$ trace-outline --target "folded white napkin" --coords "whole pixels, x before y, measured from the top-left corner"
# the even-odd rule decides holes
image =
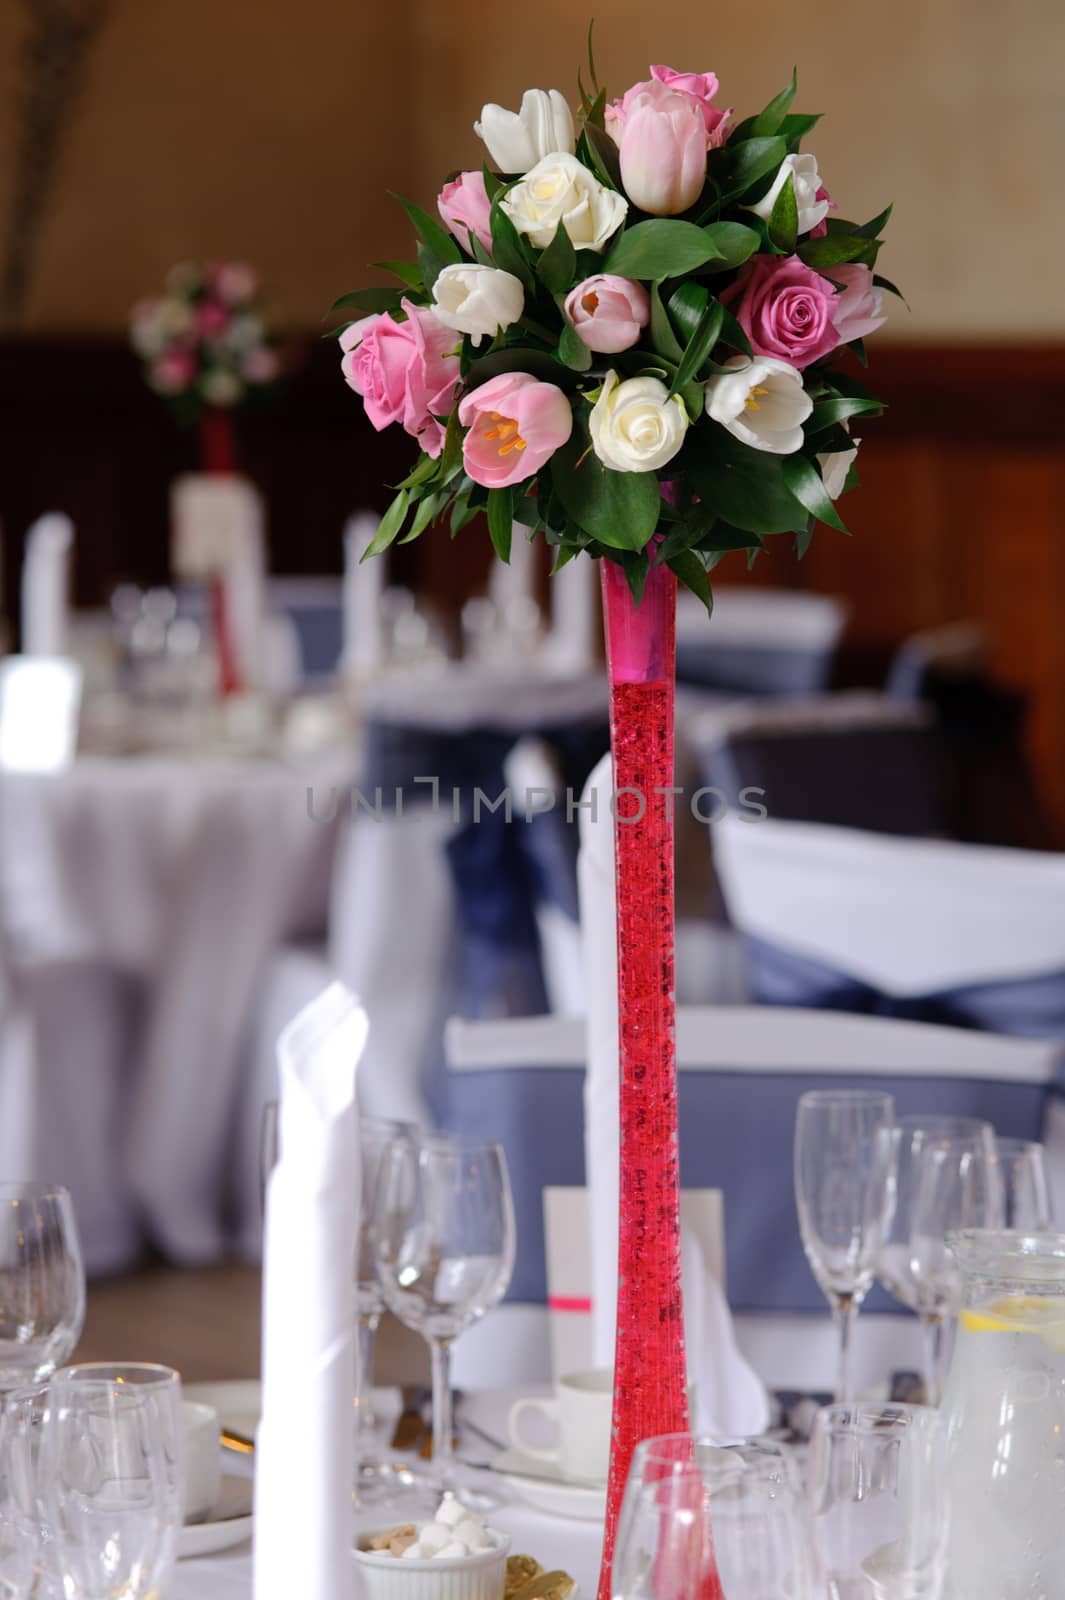
[[[360,1189],[355,1079],[367,1032],[366,1015],[348,989],[336,982],[305,1008],[283,1032],[278,1043],[280,1078],[279,1160],[267,1188],[263,1313],[263,1406],[256,1451],[254,1600],[343,1600],[353,1594],[351,1499],[353,1476],[353,1400],[356,1381],[354,1275]]]
[[[597,808],[580,812],[581,845],[578,867],[584,963],[588,1000],[588,1065],[585,1092],[586,1167],[590,1201],[595,1351],[596,1366],[613,1366],[616,1313],[618,1226],[618,1041],[613,818],[610,805],[613,783],[611,759],[607,754],[589,776],[582,799],[597,793]],[[744,1435],[761,1433],[768,1426],[769,1410],[765,1388],[736,1345],[731,1313],[719,1281],[710,1269],[700,1241],[682,1224],[681,1239],[688,1372],[697,1394],[695,1425],[703,1433]]]
[[[65,654],[67,646],[70,568],[74,529],[70,517],[54,511],[41,517],[27,531],[21,583],[22,651],[23,655],[55,657]]]
[[[381,604],[388,567],[388,556],[374,556],[364,563],[361,558],[377,531],[378,519],[372,512],[358,512],[348,519],[344,532],[343,630],[343,660],[346,673],[357,679],[369,677],[379,671],[384,661],[384,639]]]

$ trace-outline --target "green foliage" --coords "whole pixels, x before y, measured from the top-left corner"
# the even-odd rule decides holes
[[[707,231],[689,222],[670,219],[653,219],[638,223],[618,234],[603,264],[603,271],[641,280],[657,282],[689,273],[721,254]]]
[[[536,274],[551,295],[564,295],[575,282],[576,258],[574,248],[562,222],[560,220],[554,239],[541,253],[535,268]]]
[[[509,563],[512,537],[513,509],[514,490],[512,486],[489,489],[487,510],[489,531],[492,543],[496,553],[503,562]]]
[[[798,235],[798,209],[793,176],[790,172],[774,202],[769,222],[769,236],[773,245],[784,254],[790,254],[794,251]]]
[[[850,533],[838,515],[817,468],[804,454],[794,454],[783,459],[783,478],[792,493],[812,516],[844,533]]]
[[[605,468],[592,449],[584,429],[575,426],[571,439],[552,458],[552,480],[567,514],[577,525],[601,543],[615,550],[641,551],[656,531],[659,512],[659,490],[654,473],[622,473]]]
[[[490,225],[492,241],[492,258],[494,266],[510,273],[521,281],[527,291],[535,290],[535,279],[526,247],[509,217],[496,200],[492,205],[490,216]]]

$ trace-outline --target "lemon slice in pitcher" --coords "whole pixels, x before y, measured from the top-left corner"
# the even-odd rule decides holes
[[[1019,1295],[1006,1297],[981,1310],[963,1309],[960,1314],[960,1324],[967,1331],[980,1331],[1033,1333],[1042,1338],[1055,1349],[1065,1350],[1065,1302],[1058,1298]]]

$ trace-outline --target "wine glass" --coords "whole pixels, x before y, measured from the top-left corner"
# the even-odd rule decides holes
[[[779,1443],[760,1439],[730,1440],[673,1435],[643,1442],[635,1451],[620,1515],[612,1573],[612,1593],[616,1600],[674,1600],[680,1593],[707,1600],[777,1600],[813,1600],[813,1563],[798,1476],[791,1458]]]
[[[1045,1148],[1041,1143],[1015,1138],[996,1137],[994,1143],[1002,1189],[1004,1227],[1028,1234],[1053,1230],[1054,1222],[1047,1169]]]
[[[928,1402],[939,1403],[947,1338],[962,1302],[962,1276],[946,1237],[969,1228],[1001,1228],[1005,1197],[998,1160],[991,1147],[966,1137],[925,1139],[915,1153],[912,1176],[913,1191],[910,1206],[910,1275],[913,1288],[913,1305],[929,1334],[929,1365],[933,1381]]]
[[[65,1188],[31,1183],[0,1183],[0,1392],[46,1380],[73,1352],[83,1327],[85,1312],[85,1274],[71,1196]]]
[[[886,1289],[920,1318],[925,1350],[924,1394],[928,1404],[938,1405],[942,1383],[944,1319],[939,1309],[923,1300],[911,1268],[911,1238],[920,1154],[928,1145],[951,1140],[960,1148],[989,1153],[995,1148],[992,1124],[974,1118],[922,1115],[899,1117],[892,1134],[896,1158],[896,1203],[881,1255],[877,1275]]]
[[[515,1256],[515,1219],[506,1159],[500,1145],[460,1136],[421,1134],[392,1141],[382,1154],[371,1228],[374,1267],[386,1306],[407,1326],[427,1339],[432,1356],[433,1418],[432,1464],[441,1487],[450,1486],[453,1443],[450,1349],[455,1339],[500,1300],[510,1282]]]
[[[123,1600],[151,1600],[164,1591],[175,1563],[184,1509],[184,1467],[180,1377],[171,1369],[143,1364],[116,1366],[92,1364],[60,1371],[50,1384],[40,1458],[44,1503],[66,1600],[98,1600],[115,1595]]]
[[[391,1142],[411,1139],[417,1133],[413,1125],[392,1120],[360,1117],[359,1128],[361,1189],[360,1220],[356,1265],[356,1290],[358,1325],[358,1388],[356,1398],[356,1455],[360,1497],[365,1499],[380,1476],[382,1463],[369,1459],[364,1453],[370,1440],[374,1423],[371,1405],[376,1334],[386,1303],[375,1271],[372,1242],[374,1211],[382,1159]]]
[[[894,1151],[891,1134],[895,1111],[891,1096],[878,1092],[856,1089],[806,1092],[799,1101],[795,1141],[795,1186],[802,1244],[814,1275],[830,1304],[837,1327],[839,1346],[837,1399],[848,1398],[850,1381],[850,1342],[854,1317],[874,1279],[884,1237],[891,1223],[894,1201]]]
[[[946,1423],[940,1413],[926,1406],[878,1405],[824,1407],[814,1421],[808,1475],[808,1496],[818,1572],[830,1600],[939,1600],[944,1591],[949,1530]]]

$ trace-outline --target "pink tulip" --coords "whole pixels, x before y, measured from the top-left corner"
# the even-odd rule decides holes
[[[438,211],[446,226],[464,248],[469,246],[468,236],[470,231],[487,251],[491,251],[490,204],[482,171],[470,171],[462,173],[443,188],[437,199]]]
[[[572,430],[572,414],[567,396],[555,385],[540,381],[525,373],[505,373],[467,394],[459,404],[459,422],[468,429],[463,445],[464,470],[476,483],[492,488],[507,486],[532,477],[569,438]]]
[[[161,393],[170,394],[182,392],[191,384],[196,368],[196,363],[192,354],[185,350],[173,349],[160,357],[152,366],[150,376],[153,387]]]
[[[706,174],[706,132],[701,107],[692,96],[672,91],[654,79],[633,100],[626,113],[620,143],[620,163],[623,186],[630,200],[641,210],[660,216],[676,215],[692,206],[701,194]]]
[[[584,344],[593,351],[600,353],[616,353],[629,348],[638,342],[642,330],[650,321],[650,302],[646,289],[633,280],[613,274],[596,274],[577,285],[565,299],[565,312]]]
[[[651,66],[651,79],[632,86],[621,99],[608,104],[605,111],[606,130],[619,146],[629,113],[642,95],[660,85],[675,93],[686,94],[698,104],[705,126],[707,148],[716,148],[724,143],[728,133],[732,111],[717,109],[712,103],[719,90],[718,78],[712,73],[683,73],[665,66]]]
[[[834,319],[836,295],[827,279],[807,266],[796,256],[782,257],[756,255],[741,270],[735,282],[720,296],[722,304],[731,309],[750,340],[755,355],[780,359],[801,370],[838,346],[841,338]]]
[[[840,342],[845,343],[864,338],[878,329],[887,320],[883,310],[883,291],[873,283],[873,271],[862,263],[848,263],[825,269],[825,276],[832,284],[843,284],[842,290],[834,296],[833,319]]]
[[[438,321],[430,310],[402,300],[406,320],[398,323],[389,313],[365,317],[342,332],[339,341],[344,352],[342,370],[346,381],[362,398],[371,425],[379,431],[396,422],[417,439],[424,452],[435,459],[443,447],[445,429],[438,419],[450,413],[459,379],[459,357],[453,353],[457,335]]]

